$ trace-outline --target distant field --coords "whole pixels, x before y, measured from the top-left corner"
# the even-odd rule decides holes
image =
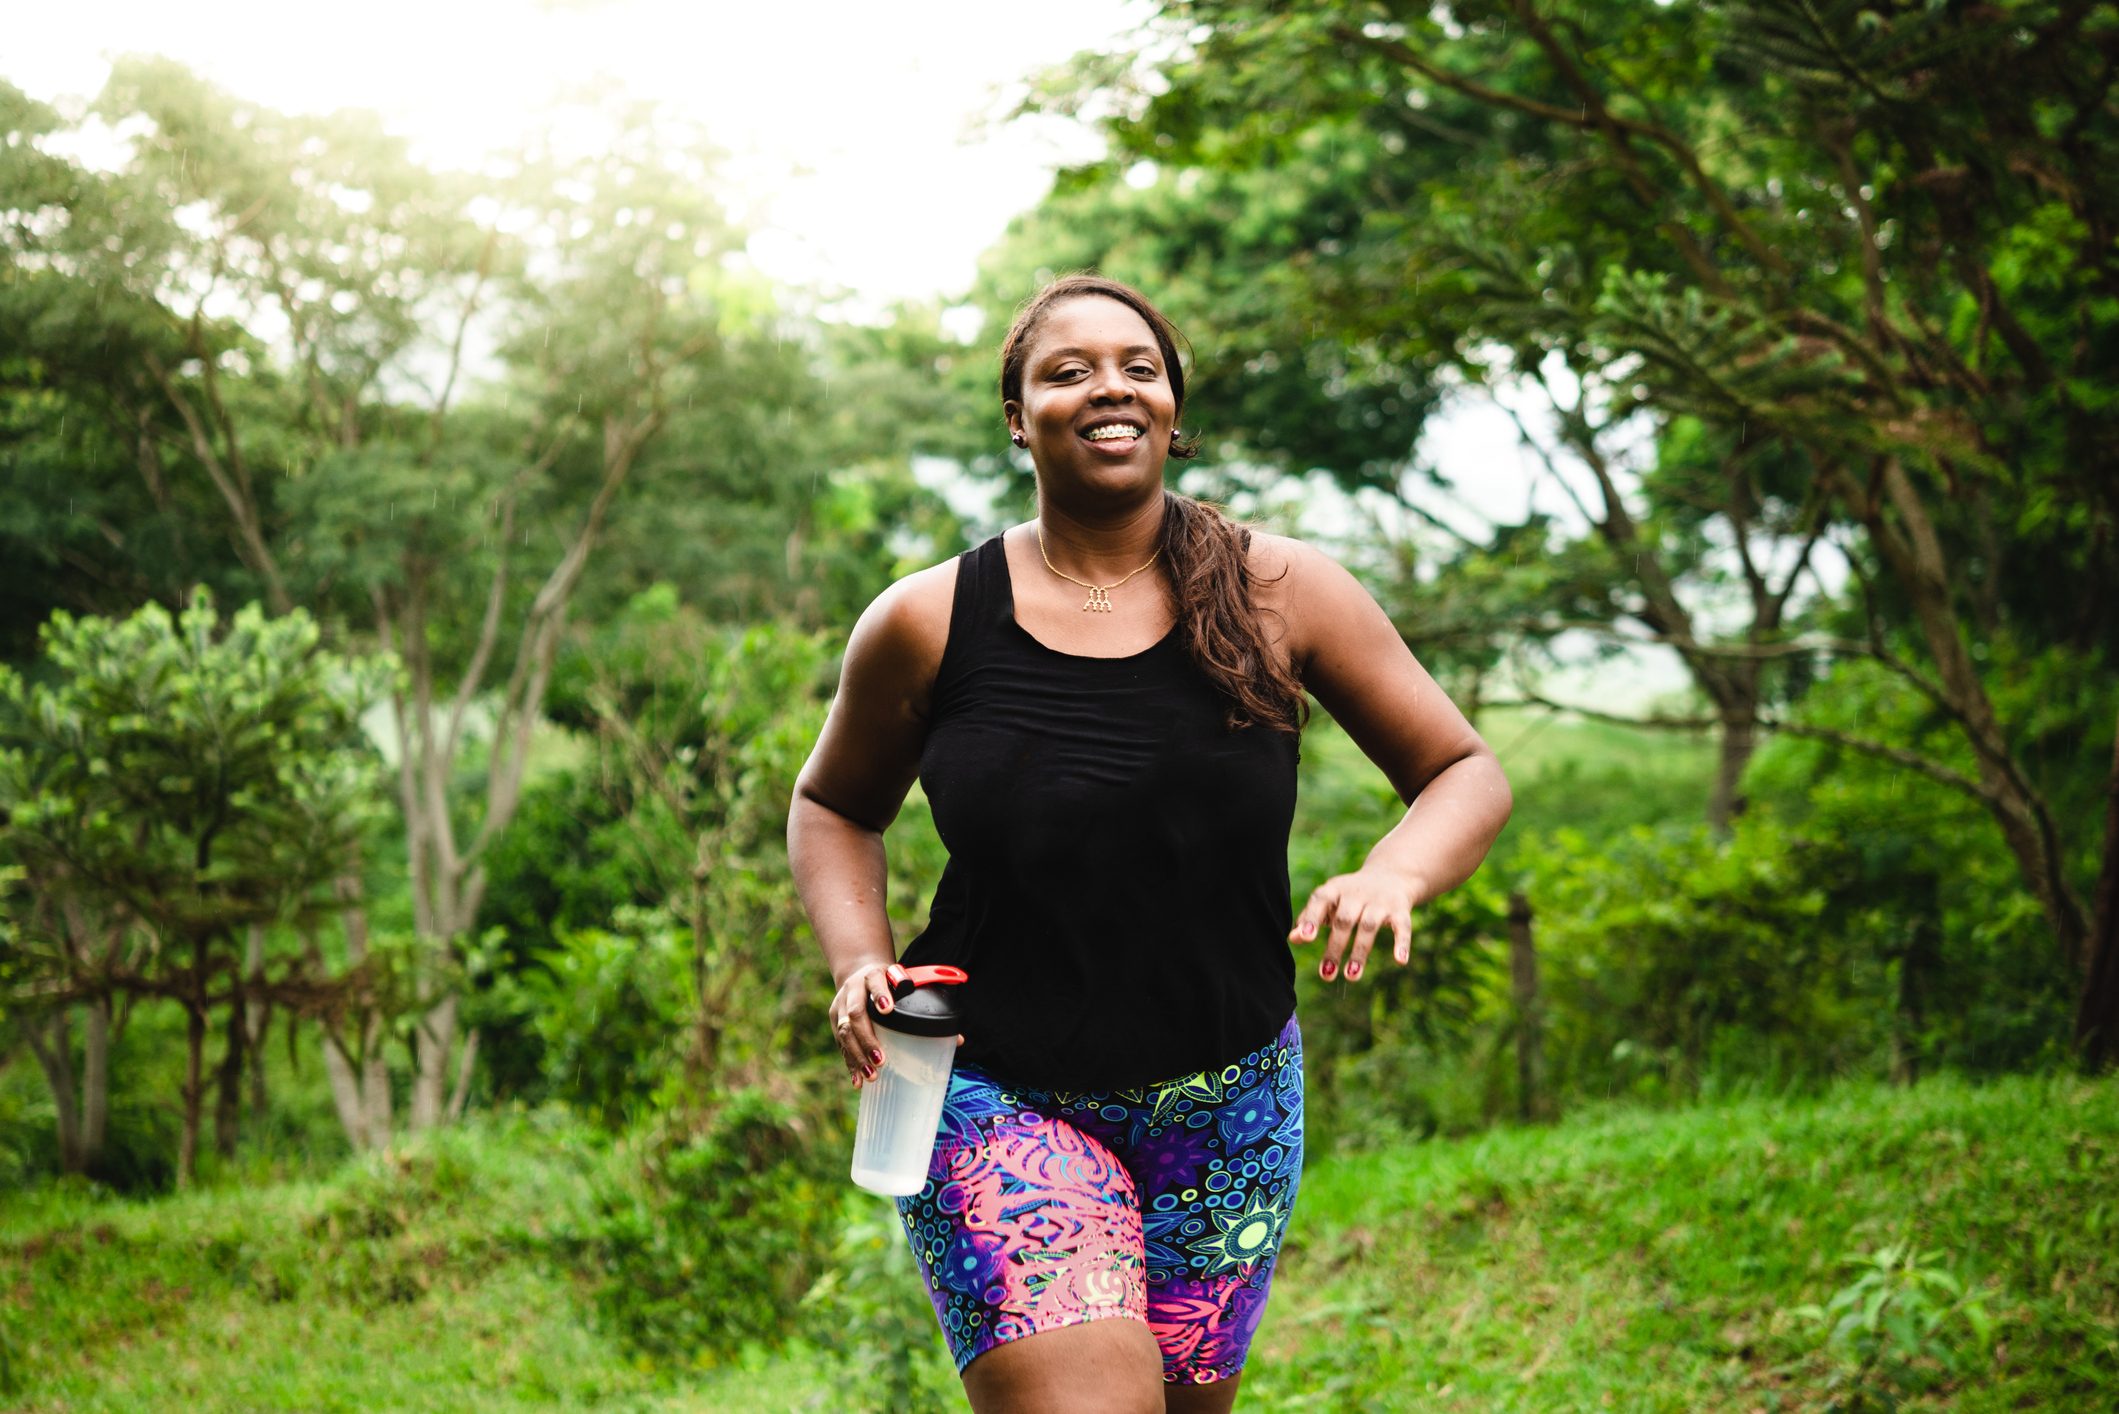
[[[1847,1084],[1821,1100],[1576,1116],[1562,1125],[1320,1160],[1306,1173],[1290,1247],[1247,1382],[1246,1408],[1337,1410],[1822,1410],[1860,1384],[1911,1409],[2105,1411],[2119,1406],[2119,1083],[2025,1077],[1977,1087],[1945,1077],[1905,1091]],[[108,1410],[862,1409],[861,1389],[817,1379],[803,1353],[757,1351],[731,1369],[647,1369],[590,1324],[578,1284],[539,1249],[539,1233],[583,1198],[588,1158],[535,1117],[481,1122],[447,1142],[444,1164],[412,1158],[416,1184],[355,1162],[322,1179],[132,1203],[43,1188],[0,1203],[0,1282],[12,1407],[52,1413]],[[1797,1308],[1828,1303],[1864,1271],[1846,1259],[1904,1243],[1934,1255],[1877,1312],[1882,1345],[1872,1361]],[[902,1265],[900,1301],[922,1300]]]

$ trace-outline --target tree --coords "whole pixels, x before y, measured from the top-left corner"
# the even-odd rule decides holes
[[[338,875],[374,809],[373,758],[357,724],[375,686],[376,666],[320,651],[318,627],[303,613],[270,619],[252,604],[223,627],[209,596],[200,591],[176,620],[153,604],[123,622],[55,616],[43,635],[53,683],[34,685],[0,668],[0,845],[26,871],[34,904],[14,921],[39,956],[21,999],[57,1020],[41,1053],[64,1117],[73,1111],[63,1009],[84,1002],[91,1010],[86,1084],[71,1163],[92,1163],[99,1133],[110,1002],[121,993],[173,1000],[188,1019],[179,1182],[193,1179],[206,1088],[205,1041],[217,1013],[225,1013],[217,1139],[224,1154],[232,1149],[245,1056],[253,1045],[251,1003],[311,1011],[361,980],[322,977],[305,957],[245,956],[240,941],[250,925],[303,916],[332,905],[316,891]]]
[[[712,153],[656,114],[591,102],[584,113],[603,127],[587,144],[536,146],[475,179],[426,172],[367,114],[291,117],[233,99],[162,60],[118,65],[97,111],[133,129],[130,159],[114,173],[93,173],[42,152],[49,113],[11,114],[35,156],[17,164],[32,194],[2,227],[28,276],[0,306],[28,359],[24,396],[59,392],[140,441],[142,480],[210,487],[241,575],[272,605],[304,604],[335,637],[395,652],[407,669],[392,702],[424,1015],[417,1029],[410,1123],[428,1126],[462,1106],[476,1041],[458,1035],[455,988],[485,881],[482,857],[513,819],[553,662],[595,555],[622,530],[636,566],[660,560],[753,610],[799,577],[784,551],[814,459],[811,353],[735,258],[740,239],[715,202]],[[388,1128],[388,1085],[372,1016],[326,1046],[357,1144]],[[367,949],[368,923],[348,910],[348,948]]]

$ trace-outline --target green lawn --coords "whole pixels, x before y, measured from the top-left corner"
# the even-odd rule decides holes
[[[1892,1334],[1902,1297],[1877,1313],[1886,1338],[1867,1383],[1917,1409],[2112,1410],[2119,1402],[2119,1084],[2048,1076],[1976,1086],[1945,1078],[1905,1091],[1847,1084],[1821,1100],[1576,1116],[1562,1125],[1320,1160],[1306,1174],[1290,1246],[1250,1371],[1244,1408],[1337,1410],[1822,1409],[1851,1390],[1862,1357],[1796,1308],[1825,1303],[1862,1273],[1841,1259],[1909,1241],[1976,1299],[1988,1323],[1984,1335],[1939,1284]],[[805,1354],[759,1351],[722,1368],[657,1370],[592,1325],[586,1294],[539,1241],[583,1199],[596,1154],[571,1127],[536,1116],[484,1122],[438,1146],[413,1145],[395,1166],[356,1161],[323,1178],[133,1202],[46,1187],[0,1202],[0,1322],[10,1354],[11,1406],[31,1410],[859,1409],[845,1382],[825,1382]],[[906,1265],[895,1265],[903,1302],[921,1301]]]

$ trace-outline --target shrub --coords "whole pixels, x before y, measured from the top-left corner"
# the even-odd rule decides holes
[[[702,1133],[684,1136],[647,1136],[645,1160],[629,1161],[623,1144],[599,1184],[589,1215],[554,1243],[594,1280],[597,1318],[622,1343],[657,1360],[712,1365],[753,1342],[777,1346],[796,1330],[798,1305],[823,1271],[838,1235],[845,1137],[785,1102],[751,1091],[730,1096]]]
[[[1909,1242],[1841,1258],[1857,1275],[1825,1304],[1797,1307],[1792,1314],[1823,1329],[1826,1348],[1843,1363],[1828,1387],[1830,1410],[1853,1414],[1898,1408],[1900,1396],[1930,1389],[1941,1374],[1967,1374],[1991,1347],[1993,1324],[1978,1293],[1943,1265],[1941,1252],[1919,1250]]]

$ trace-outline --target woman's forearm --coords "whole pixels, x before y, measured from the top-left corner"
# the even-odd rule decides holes
[[[1372,848],[1364,865],[1383,868],[1411,883],[1416,906],[1464,883],[1484,859],[1512,811],[1512,792],[1496,757],[1484,751],[1461,758],[1437,774],[1423,788],[1398,824]]]
[[[887,913],[887,870],[882,834],[843,816],[815,800],[798,794],[791,804],[788,831],[789,859],[793,878],[836,986],[865,964],[895,962],[896,948]]]

